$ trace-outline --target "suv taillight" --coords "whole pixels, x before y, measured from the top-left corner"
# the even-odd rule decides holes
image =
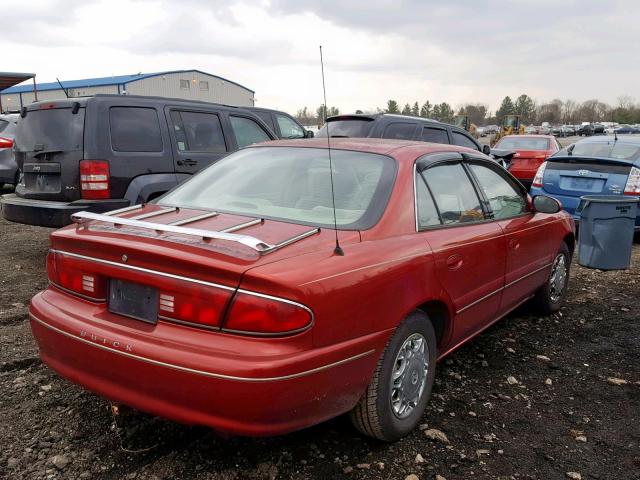
[[[631,195],[640,195],[640,168],[632,167],[627,180],[624,191],[624,194]]]
[[[246,293],[238,292],[233,300],[223,327],[224,331],[240,333],[264,335],[283,335],[295,333],[305,329],[311,325],[313,318],[310,310],[299,304]]]
[[[14,143],[12,139],[1,137],[0,138],[0,148],[12,148]]]
[[[80,163],[80,180],[82,199],[106,199],[110,198],[110,183],[109,164],[107,161],[95,160],[82,160]]]
[[[532,185],[533,186],[538,187],[542,187],[543,185],[543,181],[544,173],[546,168],[547,162],[543,162],[538,169],[533,180]]]

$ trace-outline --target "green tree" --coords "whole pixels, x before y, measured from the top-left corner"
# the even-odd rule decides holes
[[[432,107],[431,103],[427,100],[422,106],[420,110],[420,116],[426,118],[428,118],[432,116]]]
[[[521,94],[517,99],[514,106],[515,114],[520,115],[521,117],[521,123],[530,124],[535,122],[535,116],[536,106],[534,101],[527,94]]]
[[[435,104],[432,109],[432,118],[436,120],[441,120],[440,107],[440,105],[439,104]]]
[[[442,102],[439,106],[439,114],[440,116],[439,120],[443,122],[449,123],[453,122],[454,115],[454,111],[451,106],[447,103],[446,102]]]
[[[505,115],[511,115],[515,113],[515,107],[512,100],[508,95],[503,100],[500,107],[496,113],[496,116],[500,122]]]
[[[414,116],[419,116],[420,114],[420,108],[418,102],[416,101],[412,107],[411,110],[411,114]]]
[[[488,111],[487,106],[482,104],[467,104],[459,110],[458,114],[462,115],[466,115],[469,117],[469,121],[477,126],[485,124]]]
[[[399,110],[398,105],[396,101],[391,99],[387,101],[387,107],[385,110],[386,113],[399,113]]]
[[[404,115],[411,115],[411,106],[407,103],[406,103],[401,113]]]

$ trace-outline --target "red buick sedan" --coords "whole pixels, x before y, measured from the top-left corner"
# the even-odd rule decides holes
[[[515,151],[516,153],[513,158],[509,167],[509,171],[528,188],[530,188],[538,168],[549,157],[561,149],[561,146],[553,135],[511,135],[502,138],[495,146],[495,149]]]
[[[420,422],[435,379],[436,362],[529,299],[545,314],[560,309],[566,290],[574,241],[574,223],[555,200],[541,195],[531,199],[521,185],[487,156],[464,147],[392,140],[335,139],[329,153],[326,139],[274,142],[240,150],[206,169],[153,204],[134,206],[105,214],[81,213],[74,216],[75,224],[52,233],[47,265],[50,286],[31,300],[30,319],[43,361],[64,377],[110,399],[178,422],[206,425],[223,432],[244,435],[274,435],[300,429],[347,412],[360,432],[389,442],[402,437]]]

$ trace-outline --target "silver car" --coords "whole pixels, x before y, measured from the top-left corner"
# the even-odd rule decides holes
[[[18,180],[18,167],[14,157],[13,147],[14,136],[19,114],[10,114],[8,115],[0,115],[0,187],[4,184],[17,184]]]

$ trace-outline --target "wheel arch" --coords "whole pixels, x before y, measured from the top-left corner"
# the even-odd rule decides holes
[[[563,238],[563,242],[566,243],[569,249],[570,255],[573,257],[574,252],[575,248],[575,243],[576,241],[574,233],[569,233]]]
[[[429,318],[434,328],[439,350],[441,348],[444,342],[446,342],[450,335],[452,327],[452,316],[447,303],[439,299],[430,299],[418,305],[415,309],[424,312]]]

